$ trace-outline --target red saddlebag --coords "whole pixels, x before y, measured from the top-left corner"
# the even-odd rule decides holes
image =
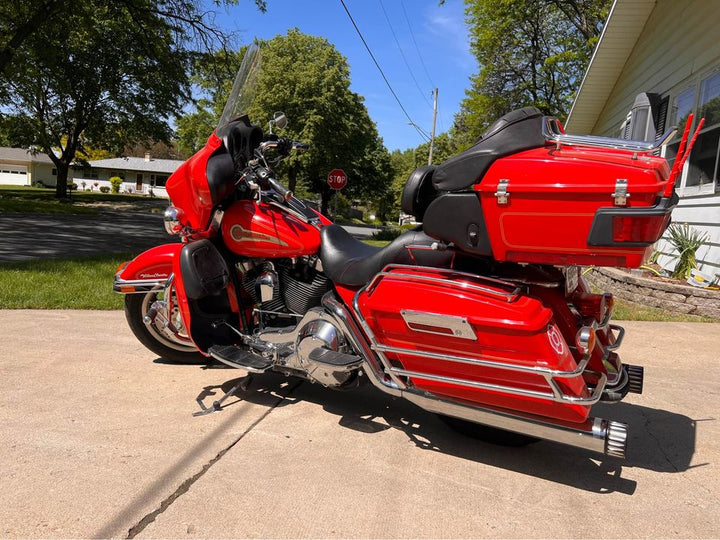
[[[590,394],[583,378],[584,362],[579,365],[562,334],[553,321],[552,312],[537,299],[522,294],[511,284],[443,269],[432,270],[397,265],[381,273],[359,294],[357,304],[364,326],[386,366],[400,380],[437,395],[575,422],[584,421],[596,396]]]

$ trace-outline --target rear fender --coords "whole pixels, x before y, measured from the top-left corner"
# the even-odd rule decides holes
[[[173,272],[173,261],[177,260],[184,244],[178,243],[172,243],[154,247],[142,253],[135,258],[121,266],[115,276],[113,290],[117,292],[125,294],[144,293],[164,284]]]

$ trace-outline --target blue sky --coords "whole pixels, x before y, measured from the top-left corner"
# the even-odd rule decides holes
[[[438,0],[345,0],[347,6],[391,84],[413,121],[429,133],[432,121],[432,88],[439,87],[439,111],[436,132],[440,133],[450,128],[472,74],[477,70],[477,63],[470,53],[467,28],[464,21],[462,0],[447,0],[443,6],[438,6]],[[352,90],[365,97],[365,103],[389,150],[415,147],[424,140],[408,121],[387,87],[353,27],[339,0],[268,0],[267,13],[260,13],[251,0],[240,0],[239,5],[230,7],[218,13],[216,22],[226,29],[237,32],[239,41],[245,43],[255,38],[270,38],[297,26],[302,32],[327,38],[348,60],[351,70]],[[400,46],[396,43],[383,11],[384,6]],[[403,53],[417,83],[403,60]],[[408,27],[408,20],[412,28],[412,35]]]

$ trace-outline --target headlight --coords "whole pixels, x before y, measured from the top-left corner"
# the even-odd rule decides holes
[[[181,209],[170,205],[164,212],[164,225],[168,234],[173,235],[179,234],[183,227],[184,213]]]

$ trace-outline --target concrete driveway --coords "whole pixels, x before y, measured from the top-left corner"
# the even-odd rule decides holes
[[[434,416],[368,388],[345,394],[273,375],[256,378],[241,400],[232,397],[221,412],[202,417],[192,417],[198,395],[211,402],[242,373],[234,370],[169,365],[157,359],[132,337],[120,312],[0,311],[0,468],[0,537],[551,537],[556,538],[683,537],[720,537],[719,361],[720,325],[683,323],[625,323],[629,333],[621,350],[626,361],[646,366],[645,394],[611,407],[598,407],[597,415],[630,423],[629,458],[623,462],[544,441],[524,448],[504,448],[466,438],[451,431]]]

